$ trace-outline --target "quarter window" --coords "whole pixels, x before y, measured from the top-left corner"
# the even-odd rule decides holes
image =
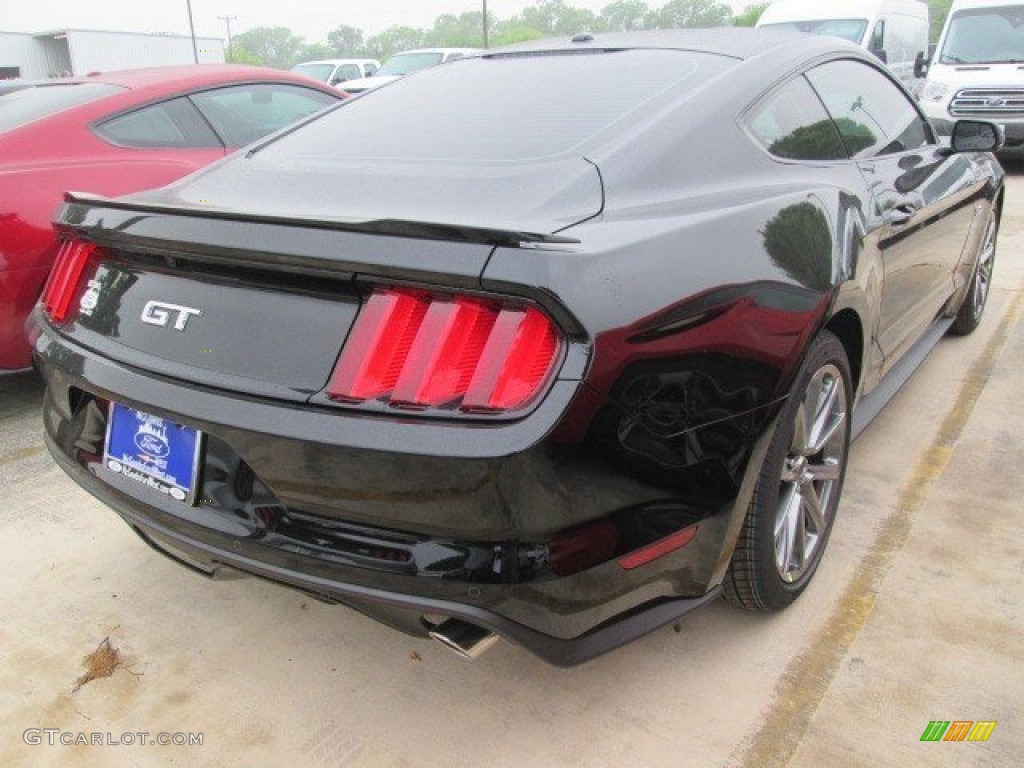
[[[932,134],[921,115],[901,89],[877,70],[863,63],[851,60],[842,60],[824,64],[808,72],[807,77],[832,117],[850,156],[862,159],[914,150],[933,142]]]
[[[774,93],[753,112],[748,124],[751,132],[767,151],[780,158],[814,161],[847,159],[845,149],[836,128],[821,102],[804,77],[797,77]]]
[[[117,116],[98,125],[94,130],[102,138],[119,146],[135,148],[210,148],[223,149],[223,144],[185,96],[148,106]]]

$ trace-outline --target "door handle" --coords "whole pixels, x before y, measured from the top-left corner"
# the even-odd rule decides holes
[[[901,226],[907,223],[921,207],[913,203],[903,203],[892,208],[887,212],[886,219],[889,224],[895,226]]]

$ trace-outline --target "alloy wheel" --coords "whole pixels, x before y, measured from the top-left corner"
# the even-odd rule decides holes
[[[982,249],[979,255],[976,275],[973,282],[971,299],[973,313],[979,317],[984,308],[991,283],[995,256],[996,240],[996,223],[993,217],[989,222],[985,234]]]
[[[791,443],[783,464],[774,528],[775,560],[780,577],[787,583],[797,582],[815,561],[815,557],[828,529],[828,523],[837,506],[849,427],[847,398],[841,372],[834,364],[827,364],[816,371],[810,380],[795,414]]]

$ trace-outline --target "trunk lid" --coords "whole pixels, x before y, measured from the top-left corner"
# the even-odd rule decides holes
[[[421,161],[334,159],[323,157],[283,157],[260,151],[235,157],[163,189],[128,197],[148,205],[161,205],[248,216],[293,219],[321,224],[360,225],[376,222],[402,222],[458,228],[525,232],[548,235],[597,215],[603,207],[603,188],[598,170],[592,163],[580,157],[534,162],[500,163],[467,162],[458,164]]]
[[[358,309],[358,299],[341,284],[320,293],[297,284],[272,289],[256,280],[233,279],[221,274],[204,274],[200,280],[192,269],[180,272],[114,259],[98,264],[83,284],[73,321],[63,330],[72,338],[105,356],[152,372],[213,387],[288,400],[305,400],[324,385]]]

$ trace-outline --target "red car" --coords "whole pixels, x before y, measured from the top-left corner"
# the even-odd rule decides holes
[[[0,373],[30,366],[29,348],[22,325],[40,293],[55,257],[56,243],[50,221],[66,190],[83,191],[115,196],[164,185],[343,98],[338,90],[305,77],[258,67],[227,65],[203,65],[135,70],[53,81],[0,96]]]

